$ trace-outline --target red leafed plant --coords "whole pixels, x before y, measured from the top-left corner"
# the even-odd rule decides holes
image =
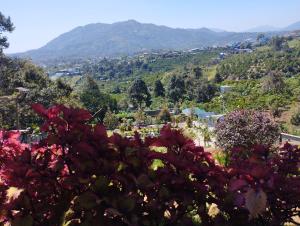
[[[37,104],[32,108],[46,120],[41,129],[48,137],[36,144],[27,145],[19,143],[18,132],[0,132],[0,200],[0,225],[42,226],[79,225],[149,226],[168,225],[242,225],[280,225],[292,220],[299,210],[299,149],[288,145],[276,151],[256,146],[250,152],[237,148],[231,152],[230,163],[225,167],[216,164],[211,154],[200,147],[195,146],[194,142],[183,136],[181,132],[167,126],[162,129],[159,137],[141,139],[138,133],[131,139],[115,134],[108,138],[104,125],[89,125],[92,116],[85,110],[68,108],[60,105],[47,109]]]
[[[299,218],[296,223],[294,218],[300,215],[300,177],[299,173],[300,153],[300,149],[289,144],[285,144],[282,148],[271,150],[264,146],[255,146],[249,149],[237,148],[233,149],[230,158],[230,163],[226,168],[228,181],[227,193],[224,197],[229,203],[221,201],[219,204],[224,214],[234,225],[239,225],[237,221],[250,222],[244,225],[283,225],[288,222],[299,224]]]

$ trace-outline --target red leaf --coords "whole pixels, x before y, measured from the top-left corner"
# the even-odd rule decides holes
[[[44,118],[48,118],[47,108],[46,110],[43,105],[39,104],[35,103],[37,104],[32,104],[31,106],[34,111],[39,115]]]
[[[247,185],[247,182],[245,180],[241,179],[232,179],[229,184],[229,189],[230,191],[234,191],[238,190]]]
[[[251,175],[254,177],[258,178],[262,178],[266,176],[268,174],[269,170],[265,165],[257,165],[253,167],[251,171]]]

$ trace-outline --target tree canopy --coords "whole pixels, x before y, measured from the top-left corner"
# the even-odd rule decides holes
[[[170,81],[168,88],[168,96],[173,103],[177,103],[178,102],[184,97],[185,91],[185,83],[183,78],[179,76],[173,76]]]
[[[7,48],[9,45],[9,43],[7,41],[7,37],[2,35],[5,32],[12,32],[14,29],[13,23],[11,21],[10,17],[5,17],[0,11],[0,53],[2,53],[3,48]]]
[[[156,80],[154,86],[154,94],[156,97],[160,96],[164,97],[162,96],[165,96],[165,90],[163,85],[160,80]]]
[[[0,58],[0,95],[8,97],[8,101],[4,101],[0,102],[0,112],[2,124],[1,126],[7,128],[15,128],[16,122],[16,101],[18,102],[19,108],[19,115],[21,127],[25,128],[39,121],[33,114],[30,107],[31,103],[41,103],[46,106],[49,107],[54,104],[63,103],[70,103],[72,88],[60,80],[52,81],[47,75],[42,68],[38,67],[26,60],[12,59],[3,55]],[[20,99],[16,88],[21,87],[28,89],[28,92]]]
[[[146,84],[145,83],[142,79],[139,78],[135,80],[129,89],[129,96],[130,100],[134,107],[136,107],[140,108],[144,105],[146,106],[150,106],[151,102],[151,96],[148,89]]]
[[[86,80],[86,84],[84,89],[83,90],[80,95],[80,99],[86,109],[87,109],[94,114],[98,112],[99,112],[98,116],[96,117],[101,121],[103,121],[103,119],[107,110],[109,109],[112,111],[116,111],[117,109],[117,104],[116,100],[110,97],[110,95],[102,93],[99,88],[95,80],[88,76]]]

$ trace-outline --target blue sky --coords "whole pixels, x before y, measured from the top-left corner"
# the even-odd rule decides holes
[[[231,31],[242,31],[256,26],[267,25],[282,27],[300,20],[300,0],[0,0],[0,10],[3,14],[11,16],[16,28],[13,33],[8,35],[10,43],[10,48],[5,51],[8,53],[18,52],[41,47],[49,41],[57,36],[78,26],[96,22],[110,23],[132,19],[142,22],[152,23],[174,27],[189,28],[195,28],[206,27],[219,28]]]

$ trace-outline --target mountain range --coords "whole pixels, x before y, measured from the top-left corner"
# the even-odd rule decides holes
[[[299,21],[297,22],[296,22],[285,27],[283,27],[281,28],[268,25],[260,26],[256,27],[246,30],[246,32],[265,32],[282,31],[289,31],[300,30],[300,21]]]
[[[249,39],[256,39],[257,33],[253,32],[229,32],[218,29],[209,29],[207,28],[193,29],[171,28],[166,26],[160,26],[152,24],[140,23],[134,20],[123,21],[111,24],[97,23],[77,27],[68,32],[62,34],[48,43],[44,46],[38,49],[32,50],[22,53],[13,54],[19,57],[31,58],[33,61],[41,63],[53,60],[64,59],[92,58],[99,57],[114,57],[134,54],[140,52],[158,50],[181,50],[195,48],[199,48],[216,45],[220,46]],[[300,26],[300,21],[299,24],[291,25],[290,29],[294,29],[294,27]]]

